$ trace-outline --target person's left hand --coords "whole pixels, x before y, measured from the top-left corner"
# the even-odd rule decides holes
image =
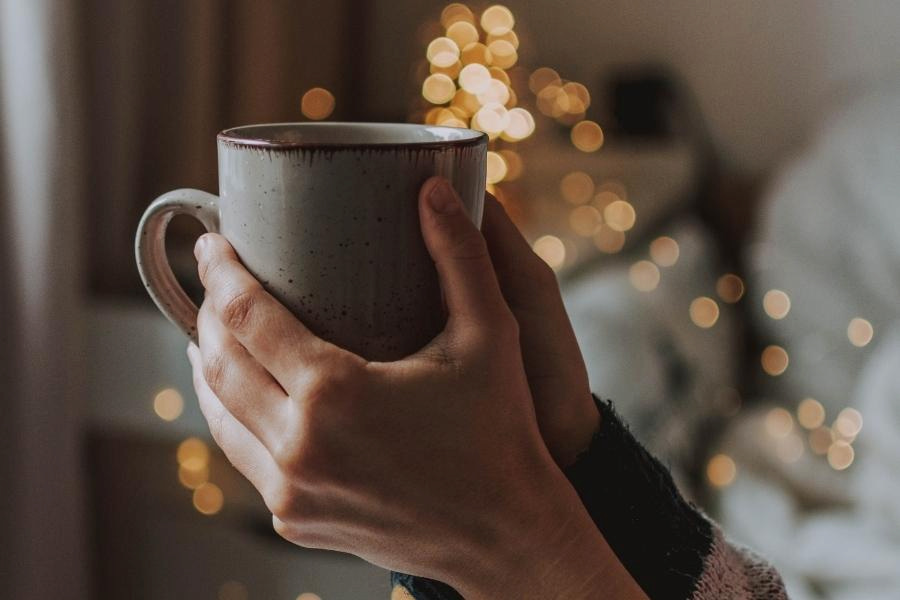
[[[260,491],[279,534],[299,545],[350,552],[383,567],[445,581],[468,598],[590,598],[599,585],[616,598],[616,581],[628,590],[633,584],[587,514],[575,492],[555,464],[541,438],[522,361],[517,322],[503,298],[483,238],[465,214],[449,183],[434,179],[423,187],[419,205],[423,235],[439,274],[449,313],[446,329],[417,354],[393,363],[368,362],[315,336],[244,269],[226,239],[214,234],[203,235],[196,248],[200,275],[207,293],[198,320],[200,347],[189,347],[197,395],[213,436],[231,462]]]

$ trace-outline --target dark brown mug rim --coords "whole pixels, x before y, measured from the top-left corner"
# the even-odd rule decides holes
[[[473,137],[465,139],[448,140],[396,142],[310,142],[244,137],[236,134],[242,130],[264,127],[291,126],[311,127],[327,125],[364,126],[399,126],[413,128],[441,129],[458,131],[462,128],[453,128],[444,126],[408,123],[350,122],[329,122],[314,123],[300,122],[265,123],[245,125],[228,128],[217,134],[217,141],[236,146],[270,149],[353,149],[370,148],[393,149],[420,149],[474,146],[480,144],[487,144],[488,136],[482,132],[470,129],[463,129],[463,131],[475,133]]]

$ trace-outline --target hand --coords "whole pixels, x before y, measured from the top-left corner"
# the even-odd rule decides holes
[[[245,270],[224,238],[209,233],[197,243],[199,270],[207,295],[198,319],[200,348],[189,348],[198,398],[214,437],[231,462],[258,489],[272,514],[275,531],[299,545],[350,552],[383,567],[446,581],[468,598],[588,598],[601,586],[612,598],[637,589],[590,519],[540,438],[519,345],[517,322],[503,298],[483,238],[467,218],[448,183],[430,179],[420,195],[420,214],[425,241],[438,269],[449,313],[446,329],[419,353],[394,363],[368,362],[313,335]]]
[[[592,397],[585,365],[563,303],[555,274],[545,262],[533,252],[503,208],[491,195],[487,196],[482,229],[505,301],[515,316],[520,330],[519,338],[524,364],[542,438],[559,466],[569,466],[581,451],[586,449],[598,427],[600,416]]]

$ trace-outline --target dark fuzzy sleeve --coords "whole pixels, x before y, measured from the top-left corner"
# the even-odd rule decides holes
[[[691,597],[703,570],[705,560],[711,549],[713,541],[713,525],[678,493],[668,470],[637,441],[618,417],[610,402],[596,401],[601,414],[601,424],[589,447],[565,472],[597,526],[625,567],[652,600],[684,600]],[[403,588],[416,600],[457,600],[462,597],[451,588],[439,582],[392,572],[392,580],[397,598],[403,598]]]

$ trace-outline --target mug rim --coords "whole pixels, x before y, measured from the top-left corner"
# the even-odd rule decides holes
[[[249,124],[224,129],[217,134],[217,141],[233,146],[272,149],[342,149],[365,148],[408,148],[412,149],[464,147],[487,143],[488,135],[477,130],[424,124],[379,122],[329,122],[284,122]],[[380,128],[397,127],[410,130],[440,130],[457,133],[463,132],[463,138],[448,140],[388,142],[325,142],[267,139],[258,137],[242,136],[241,132],[245,130],[272,127],[329,128],[335,126],[356,127],[360,126]]]

